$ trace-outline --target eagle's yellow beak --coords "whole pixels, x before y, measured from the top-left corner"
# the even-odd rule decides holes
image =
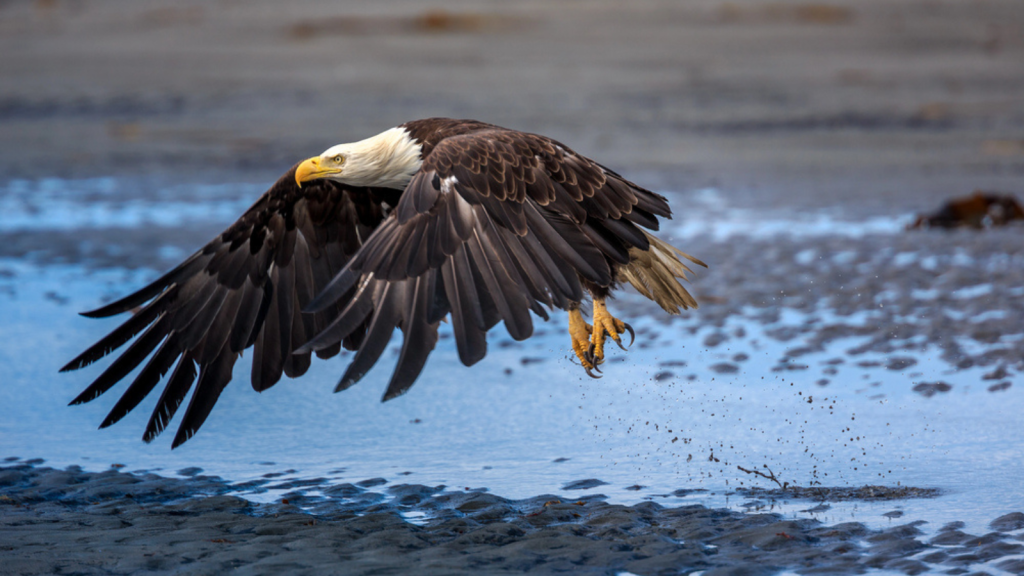
[[[337,167],[321,167],[319,155],[307,159],[300,163],[296,169],[295,178],[297,185],[301,188],[303,182],[319,179],[341,172],[341,169]]]

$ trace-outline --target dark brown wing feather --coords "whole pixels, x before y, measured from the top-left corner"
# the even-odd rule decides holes
[[[450,312],[460,360],[469,366],[486,355],[486,332],[501,320],[514,340],[526,339],[534,331],[530,312],[547,319],[546,307],[564,308],[583,299],[582,280],[602,287],[613,284],[616,264],[628,264],[630,247],[648,248],[648,239],[637,226],[657,229],[657,216],[671,216],[667,201],[550,139],[473,122],[456,125],[432,118],[421,125],[407,125],[429,152],[393,211],[359,252],[311,303],[309,310],[320,310],[357,290],[335,323],[299,350],[308,351],[335,344],[363,320],[370,317],[369,333],[338,389],[350,387],[374,365],[396,326],[405,333],[401,352],[384,400],[403,394],[414,382],[437,339],[438,321]]]
[[[293,167],[227,230],[170,272],[133,294],[84,315],[91,317],[106,317],[140,308],[131,318],[66,365],[61,371],[78,370],[104,357],[134,338],[130,346],[71,403],[89,402],[104,393],[140,365],[144,366],[100,426],[111,426],[135,408],[173,368],[143,436],[149,442],[165,428],[194,385],[195,389],[173,443],[178,446],[197,432],[231,378],[233,366],[243,350],[253,346],[252,387],[262,391],[276,384],[283,374],[293,377],[303,374],[310,365],[310,353],[291,353],[331,323],[348,299],[343,293],[335,303],[314,315],[300,312],[345,265],[385,216],[382,200],[397,203],[397,192],[377,189],[352,189],[324,180],[298,188]],[[317,352],[322,358],[337,354],[341,345],[356,350],[364,335],[365,323],[346,324],[346,334]]]

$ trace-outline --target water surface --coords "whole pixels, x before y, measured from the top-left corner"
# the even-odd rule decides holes
[[[1016,373],[1011,369],[1004,389],[989,392],[991,366],[956,367],[924,339],[896,354],[862,346],[871,339],[852,331],[821,343],[812,327],[839,323],[852,328],[880,321],[874,310],[840,314],[823,300],[811,309],[784,308],[766,321],[765,309],[740,302],[710,303],[700,310],[669,319],[633,294],[623,294],[612,306],[638,330],[637,341],[627,354],[611,348],[602,380],[589,379],[570,356],[564,314],[557,313],[526,342],[514,343],[500,327],[491,333],[488,357],[472,368],[459,364],[448,326],[422,375],[408,395],[380,404],[399,342],[358,386],[337,395],[331,392],[349,357],[315,362],[307,375],[258,394],[248,386],[248,356],[237,364],[235,377],[197,437],[171,452],[171,432],[147,446],[139,440],[156,395],[116,426],[95,430],[126,383],[85,407],[65,406],[104,367],[102,363],[72,374],[57,374],[59,366],[117,325],[120,319],[88,320],[75,314],[139,287],[229,222],[254,200],[260,186],[165,187],[143,193],[124,180],[102,179],[83,181],[17,181],[0,189],[0,236],[73,237],[91,232],[109,256],[99,261],[76,252],[9,254],[0,260],[0,364],[5,370],[5,401],[0,406],[0,457],[44,458],[50,466],[80,465],[91,470],[115,465],[170,474],[193,468],[240,483],[273,478],[247,491],[250,498],[273,499],[295,487],[288,480],[310,480],[308,489],[380,477],[389,482],[486,489],[512,499],[545,493],[602,494],[625,504],[650,498],[666,506],[692,502],[754,511],[767,509],[834,522],[854,520],[877,526],[893,522],[882,514],[902,510],[900,521],[927,520],[926,532],[956,520],[981,533],[991,518],[1024,507],[1019,478],[1024,444],[1018,431],[1024,400]],[[664,230],[665,237],[719,247],[758,242],[768,249],[782,236],[799,238],[810,247],[791,258],[796,264],[813,262],[815,245],[838,236],[855,243],[865,238],[900,234],[907,217],[846,222],[831,212],[754,215],[731,206],[712,189],[689,194],[691,210]],[[735,492],[737,488],[774,485],[737,468],[770,470],[782,481],[805,486],[905,485],[940,488],[939,498],[880,502],[844,502],[814,512],[814,503],[753,500]],[[953,298],[985,298],[985,288],[973,284]],[[713,293],[712,275],[697,278],[698,293]],[[600,479],[593,488],[572,490],[571,482]],[[925,251],[902,257],[907,264],[933,257]],[[947,391],[920,389],[919,383],[949,384]],[[1020,335],[1005,334],[1003,344],[1020,347]],[[986,347],[966,338],[963,347]],[[716,304],[729,312],[711,315]]]

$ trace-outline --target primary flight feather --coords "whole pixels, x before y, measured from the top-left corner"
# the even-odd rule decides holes
[[[191,438],[209,415],[243,350],[253,347],[251,385],[260,392],[275,384],[283,374],[296,378],[309,368],[311,352],[327,359],[342,348],[357,351],[337,387],[340,391],[357,382],[380,359],[396,327],[403,331],[402,347],[383,400],[401,395],[413,384],[438,340],[438,323],[450,316],[460,361],[469,366],[485,357],[487,331],[502,320],[513,339],[522,340],[533,334],[533,314],[547,320],[550,308],[568,309],[571,345],[589,375],[603,362],[606,338],[620,344],[620,334],[632,328],[610,315],[604,301],[619,282],[627,282],[670,313],[698,305],[679,281],[690,271],[684,261],[703,263],[652,236],[660,217],[671,217],[667,200],[549,138],[474,121],[433,118],[406,123],[360,142],[338,145],[289,169],[235,224],[170,272],[135,293],[84,315],[99,318],[134,310],[135,315],[62,368],[77,370],[132,342],[72,404],[91,401],[144,365],[100,427],[112,425],[133,409],[168,375],[143,437],[148,443],[165,428],[194,387],[172,447]],[[593,300],[593,325],[586,323],[579,309],[586,294]]]

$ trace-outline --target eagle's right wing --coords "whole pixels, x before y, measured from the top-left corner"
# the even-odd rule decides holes
[[[101,424],[101,429],[118,421],[138,405],[173,367],[142,437],[148,443],[166,427],[194,384],[195,389],[173,442],[174,448],[190,438],[202,425],[231,377],[233,366],[243,350],[253,346],[252,385],[258,392],[273,386],[283,374],[293,377],[303,374],[310,366],[310,353],[292,354],[296,349],[327,327],[347,299],[343,296],[337,303],[315,314],[301,314],[302,310],[345,265],[385,216],[384,199],[396,204],[398,193],[375,189],[353,189],[324,179],[299,188],[293,167],[228,229],[161,278],[130,295],[84,315],[101,318],[133,310],[133,316],[66,365],[61,371],[78,370],[100,359],[134,338],[130,346],[71,403],[80,404],[97,398],[150,358]],[[318,351],[320,358],[337,354],[342,344],[353,350],[360,343],[365,329],[358,328],[334,345]]]

